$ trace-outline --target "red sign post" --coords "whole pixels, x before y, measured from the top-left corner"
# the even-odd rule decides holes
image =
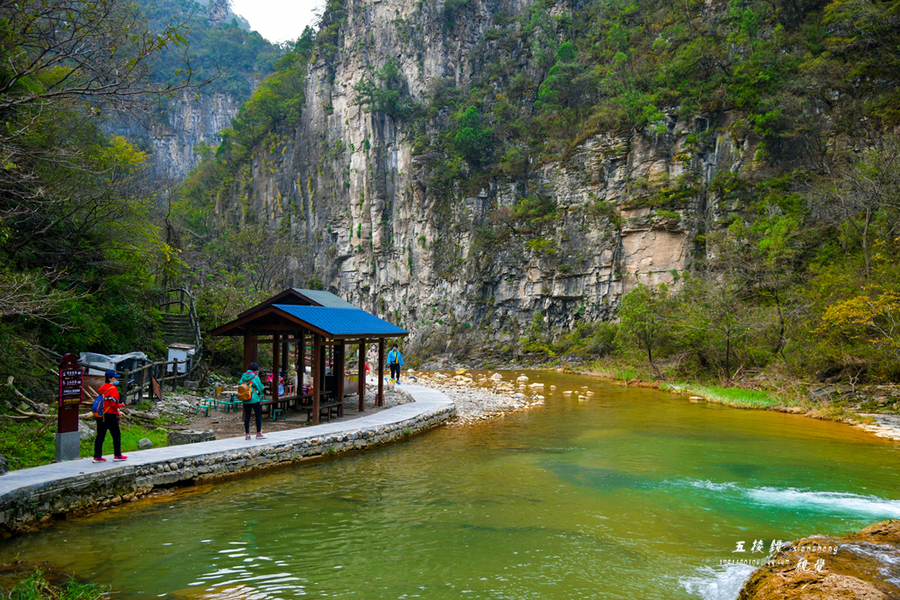
[[[67,354],[62,357],[59,373],[58,429],[56,439],[56,460],[70,460],[79,458],[80,448],[80,439],[78,423],[78,414],[82,399],[82,388],[83,372],[81,367],[78,363],[78,357],[72,354]]]

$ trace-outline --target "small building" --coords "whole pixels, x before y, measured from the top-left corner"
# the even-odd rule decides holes
[[[408,332],[361,309],[326,291],[290,288],[241,313],[236,319],[213,330],[212,336],[241,336],[243,340],[245,370],[251,362],[258,362],[258,344],[271,344],[273,359],[272,369],[273,379],[271,403],[276,404],[309,399],[313,424],[319,424],[321,402],[332,397],[342,403],[345,390],[345,359],[347,346],[358,346],[360,359],[358,376],[359,410],[364,410],[365,370],[365,353],[368,343],[378,343],[377,377],[379,382],[376,405],[384,406],[384,369],[386,340],[407,336]],[[297,385],[291,396],[280,396],[276,373],[289,371],[289,357],[293,354],[298,378]],[[311,371],[310,391],[304,392],[307,365]],[[333,364],[333,372],[329,375],[326,370],[326,364]],[[308,366],[306,348],[310,348]],[[297,348],[292,354],[291,347]]]
[[[170,373],[173,369],[175,359],[178,361],[177,368],[178,374],[183,374],[188,371],[192,364],[196,349],[195,345],[182,343],[173,343],[168,345],[167,362],[170,363],[167,368]]]

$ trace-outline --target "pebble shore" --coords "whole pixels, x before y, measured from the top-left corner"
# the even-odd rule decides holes
[[[529,382],[528,377],[520,376],[511,381],[506,380],[498,373],[488,376],[474,374],[464,369],[459,369],[451,375],[441,373],[409,370],[404,375],[404,380],[437,390],[447,395],[453,402],[456,407],[456,418],[448,422],[447,426],[465,426],[481,421],[497,418],[514,411],[526,410],[544,403],[543,384]]]

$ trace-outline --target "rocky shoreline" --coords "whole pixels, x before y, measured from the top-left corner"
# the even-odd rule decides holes
[[[544,404],[544,384],[529,382],[528,376],[520,375],[513,381],[506,380],[498,372],[490,376],[471,374],[467,369],[456,369],[453,375],[448,375],[438,372],[424,372],[408,371],[406,377],[417,384],[440,391],[450,398],[456,407],[456,418],[448,422],[448,426],[463,426],[500,417],[508,413],[528,409]]]

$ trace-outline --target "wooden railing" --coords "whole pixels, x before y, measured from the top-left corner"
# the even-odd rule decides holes
[[[178,314],[185,314],[189,315],[192,327],[193,343],[196,349],[197,355],[201,354],[202,340],[199,323],[199,319],[196,312],[193,296],[188,290],[183,288],[173,288],[165,291],[162,295],[158,305],[161,311],[168,313],[174,312],[171,308],[177,308]]]
[[[124,403],[136,403],[141,401],[145,394],[150,397],[162,395],[163,390],[166,385],[170,385],[174,392],[180,384],[181,386],[199,366],[199,358],[196,354],[193,361],[180,361],[176,359],[172,361],[161,360],[153,361],[132,370],[124,369],[119,372],[122,376],[120,387],[120,394]],[[179,367],[187,363],[190,365],[183,374],[178,372]],[[154,389],[154,385],[158,385],[158,389]],[[128,401],[133,398],[133,402]],[[135,382],[130,381],[134,378]]]

